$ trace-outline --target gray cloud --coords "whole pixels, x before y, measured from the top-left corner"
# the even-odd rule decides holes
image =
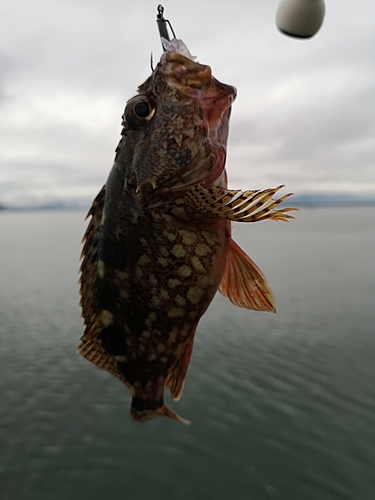
[[[279,34],[273,24],[277,1],[251,2],[235,0],[219,8],[217,3],[192,1],[188,4],[164,3],[166,16],[171,20],[177,35],[183,39],[200,61],[210,64],[216,77],[237,87],[239,96],[233,107],[228,154],[228,169],[231,186],[247,188],[263,188],[282,183],[295,192],[353,192],[375,196],[375,114],[374,97],[375,77],[373,51],[375,44],[375,9],[372,0],[365,0],[359,4],[346,0],[327,0],[327,15],[321,31],[310,41],[291,40]],[[125,103],[150,73],[150,52],[157,61],[161,51],[155,23],[156,3],[150,0],[135,2],[115,0],[54,0],[14,0],[6,4],[0,27],[1,46],[0,61],[0,203],[29,204],[63,198],[93,197],[106,179],[120,134],[120,121]]]

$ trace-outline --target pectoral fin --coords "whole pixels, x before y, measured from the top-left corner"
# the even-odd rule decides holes
[[[231,238],[228,245],[227,262],[226,270],[219,287],[219,292],[223,295],[228,297],[231,302],[238,306],[253,310],[271,312],[276,312],[274,296],[264,276],[260,270],[255,264]]]
[[[254,222],[268,219],[285,221],[295,218],[285,212],[287,212],[299,209],[291,208],[275,209],[280,203],[293,194],[291,192],[276,200],[272,198],[283,186],[279,186],[273,189],[268,189],[261,191],[228,190],[225,188],[214,186],[208,189],[203,188],[201,184],[187,191],[184,199],[186,206],[203,215],[210,218],[216,218],[229,220],[235,222]]]

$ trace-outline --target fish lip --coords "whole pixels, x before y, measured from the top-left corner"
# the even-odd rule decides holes
[[[206,90],[211,86],[212,72],[210,66],[198,63],[180,54],[173,52],[167,52],[163,54],[161,61],[161,74],[167,81],[169,85],[181,87],[184,90],[189,88],[201,90]]]
[[[176,52],[175,52],[167,51],[169,52],[165,52],[162,56],[162,61],[167,62],[175,62],[183,66],[188,70],[193,71],[198,71],[202,70],[207,67],[206,66],[206,65],[201,64],[190,59],[183,55]]]
[[[160,73],[168,85],[189,98],[198,101],[200,105],[206,114],[220,118],[223,112],[232,105],[237,95],[237,91],[235,87],[221,82],[212,76],[212,72],[210,66],[198,63],[178,53],[172,52],[167,52],[162,55],[159,67]],[[218,120],[209,119],[211,128]]]
[[[197,100],[203,107],[216,106],[220,106],[222,112],[231,105],[236,98],[237,94],[236,88],[231,85],[221,82],[212,76],[212,71],[210,66],[193,61],[182,55],[175,52],[165,52],[160,59],[159,70],[162,77],[170,87],[192,99]]]

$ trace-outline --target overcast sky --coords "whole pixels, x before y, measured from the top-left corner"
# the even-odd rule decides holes
[[[216,78],[237,88],[238,94],[232,112],[227,164],[230,186],[234,188],[261,189],[282,184],[299,195],[309,193],[347,193],[375,198],[375,0],[326,0],[326,17],[322,28],[314,38],[302,41],[288,38],[278,33],[274,21],[278,0],[185,1],[165,0],[163,5],[176,33],[200,62],[210,65]],[[150,73],[150,54],[159,59],[161,51],[155,20],[157,0],[11,0],[3,3],[0,28],[0,203],[11,205],[31,205],[65,199],[73,200],[93,198],[104,183],[112,164],[121,129],[121,116],[126,102]]]

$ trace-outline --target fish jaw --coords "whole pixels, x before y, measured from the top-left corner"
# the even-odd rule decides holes
[[[168,84],[168,85],[173,86],[178,90],[184,92],[189,93],[189,89],[194,89],[204,91],[208,89],[211,84],[212,72],[210,66],[201,64],[190,59],[176,52],[166,52],[161,58],[159,70]]]
[[[235,87],[220,82],[212,76],[212,71],[210,66],[198,63],[180,54],[172,52],[167,52],[161,57],[160,68],[160,73],[164,78],[168,85],[183,94],[197,101],[200,105],[204,113],[204,125],[212,139],[216,135],[212,133],[222,120],[222,125],[228,130],[230,112],[223,114],[229,109],[236,97],[237,92]],[[220,137],[220,142],[226,145],[227,137]]]

